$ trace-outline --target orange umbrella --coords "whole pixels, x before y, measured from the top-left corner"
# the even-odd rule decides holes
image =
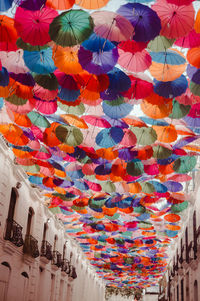
[[[113,149],[113,148],[103,148],[96,150],[96,154],[100,157],[108,160],[113,160],[118,157],[118,151]]]
[[[59,70],[67,74],[77,74],[83,71],[83,70],[80,64],[79,63],[78,54],[78,50],[79,50],[77,46],[71,47],[66,47],[64,48],[60,46],[55,45],[53,48],[53,53],[52,57],[56,66],[60,69]]]
[[[123,182],[122,185],[125,191],[128,192],[133,193],[133,194],[141,192],[142,188],[140,184],[138,182],[134,183],[128,183],[128,184],[125,182]]]
[[[7,112],[11,120],[17,124],[18,125],[24,127],[30,127],[32,124],[28,116],[23,114],[17,113],[12,111],[7,108]]]
[[[141,108],[145,115],[146,115],[154,119],[160,119],[169,116],[169,115],[172,111],[173,106],[172,99],[165,99],[165,100],[164,104],[162,101],[161,103],[157,105],[158,104],[152,104],[146,100],[144,99],[141,104]]]
[[[193,66],[197,68],[200,68],[200,47],[194,47],[196,48],[192,48],[188,50],[187,55],[187,59],[189,63]]]
[[[157,140],[161,142],[168,143],[170,143],[176,141],[177,137],[177,132],[174,126],[173,125],[165,126],[159,126],[155,125],[157,126],[152,126],[152,127],[156,132],[157,136]]]
[[[44,4],[47,6],[54,9],[59,10],[66,10],[72,8],[75,3],[75,0],[46,0],[48,1]]]
[[[13,152],[16,157],[24,159],[23,158],[29,159],[30,158],[32,158],[31,152],[27,151],[24,151],[19,149],[13,148]],[[32,164],[34,164],[33,162]]]
[[[194,28],[196,32],[196,33],[200,33],[200,9],[199,9],[196,16],[195,25],[194,23]]]
[[[166,221],[174,223],[174,222],[178,222],[180,220],[180,216],[176,214],[170,213],[172,214],[168,214],[164,216],[164,218]]]
[[[60,116],[69,124],[75,126],[79,128],[82,128],[87,129],[88,127],[84,120],[81,118],[75,115],[71,114],[61,114]]]
[[[46,128],[43,134],[43,141],[47,146],[54,147],[60,145],[60,142],[56,136],[55,132],[57,127],[61,124],[54,122],[53,122],[49,128]]]
[[[0,86],[0,97],[6,98],[14,94],[16,89],[15,81],[14,80],[10,78],[9,81],[9,82],[8,86],[4,87]]]
[[[75,0],[75,3],[80,6],[86,9],[98,9],[102,7],[106,6],[106,4],[110,1],[108,0],[91,0],[93,1],[89,0]]]
[[[22,146],[26,145],[27,144],[29,140],[23,133],[22,129],[17,126],[18,125],[11,124],[8,124],[4,125],[0,125],[0,133],[2,133],[6,140],[11,143],[15,145]]]
[[[0,30],[0,42],[9,43],[16,44],[17,39],[18,37],[17,32],[14,25],[14,19],[11,18],[5,15],[0,15],[0,25],[1,23]]]

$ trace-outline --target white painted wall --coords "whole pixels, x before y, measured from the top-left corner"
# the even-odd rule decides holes
[[[14,157],[12,152],[6,145],[2,139],[0,139],[0,301],[98,301],[104,301],[104,283],[96,275],[80,248],[73,239],[66,235],[62,222],[57,219],[44,205],[44,200],[37,189],[30,186],[26,175],[21,167],[14,164]],[[22,247],[17,247],[9,241],[4,240],[4,237],[12,187],[15,187],[18,181],[23,185],[18,189],[19,197],[16,204],[15,211],[14,220],[23,227],[23,238],[25,237],[29,207],[32,207],[35,213],[34,215],[31,233],[38,241],[39,251],[40,249],[42,240],[44,223],[50,218],[46,240],[53,246],[54,240],[54,235],[58,236],[56,250],[63,254],[63,244],[67,241],[66,256],[69,260],[70,252],[73,252],[73,256],[72,261],[76,268],[77,276],[75,280],[71,281],[66,273],[61,272],[61,268],[56,267],[50,262],[46,261],[40,256],[35,259],[27,255],[23,254]],[[28,278],[22,276],[23,271],[27,273]],[[1,264],[6,262],[11,268]]]

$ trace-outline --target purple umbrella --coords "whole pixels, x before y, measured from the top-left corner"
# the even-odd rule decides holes
[[[191,80],[196,84],[200,84],[200,69],[195,68],[197,67],[192,66],[189,64],[188,63],[187,70],[187,74],[190,79]]]
[[[148,42],[146,41],[152,40],[157,36],[159,35],[161,28],[161,24],[160,19],[157,14],[157,13],[147,6],[139,3],[130,3],[120,6],[120,7],[117,12],[121,15],[123,16],[130,21],[133,26],[135,30],[135,34],[132,38],[136,41]]]
[[[39,10],[45,5],[46,1],[47,0],[15,0],[14,2],[19,6],[25,9],[33,11],[38,10]]]
[[[98,75],[109,72],[116,65],[118,58],[118,51],[114,44],[107,40],[96,35],[97,34],[92,34],[89,39],[83,42],[82,45],[79,50],[78,54],[79,62],[83,68],[84,69],[91,73]]]
[[[183,188],[182,184],[174,181],[168,181],[164,183],[163,183],[168,189],[170,192],[178,192],[183,190]]]

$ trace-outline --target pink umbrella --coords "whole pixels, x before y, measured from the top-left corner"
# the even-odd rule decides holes
[[[125,146],[125,147],[129,147],[133,146],[137,143],[137,139],[134,133],[129,129],[125,129],[123,130],[124,134],[122,141],[118,144]]]
[[[34,125],[33,126],[32,124],[31,129],[33,133],[36,138],[42,141],[43,139],[43,134],[42,130],[38,127]]]
[[[176,40],[175,43],[178,46],[185,48],[191,48],[200,46],[200,34],[198,33],[193,29],[187,34],[187,35],[183,37]]]
[[[94,171],[97,166],[96,164],[92,163],[86,163],[88,164],[84,164],[82,168],[82,172],[86,175],[94,175]]]
[[[82,116],[82,119],[87,123],[96,127],[105,128],[110,128],[111,126],[109,122],[105,119],[103,117],[92,115],[86,115]]]
[[[32,111],[35,107],[36,100],[34,99],[30,99],[23,105],[16,105],[9,102],[5,100],[6,107],[7,107],[11,110],[17,113],[24,114],[26,114]]]
[[[103,190],[102,189],[101,185],[97,183],[92,182],[87,180],[84,181],[88,184],[88,185],[90,189],[96,192]]]
[[[188,5],[183,5],[179,6],[171,3],[169,3],[165,0],[159,0],[154,4],[153,4],[151,8],[155,11],[156,11],[161,21],[161,26],[162,26],[160,34],[168,38],[175,38],[175,39],[186,36],[193,28],[194,24],[195,11],[193,6],[192,4]]]
[[[25,73],[29,72],[29,70],[27,66],[25,64],[23,58],[23,50],[21,49],[16,50],[18,51],[13,51],[9,52],[5,51],[0,51],[0,59],[3,66],[6,67],[6,68],[8,72],[12,72],[16,74],[21,73]]]
[[[46,89],[42,87],[37,84],[36,84],[33,89],[34,96],[36,96],[38,98],[48,101],[53,100],[57,97],[58,91],[59,90],[52,90]]]
[[[167,180],[177,181],[178,182],[182,182],[191,181],[192,179],[192,177],[186,174],[176,174],[172,176],[170,174],[168,178],[167,176]]]
[[[38,112],[49,115],[50,114],[52,114],[56,112],[57,110],[57,100],[55,99],[56,100],[47,101],[39,99],[35,101],[37,102],[36,103],[35,108],[36,108]]]
[[[193,94],[192,93],[190,89],[188,87],[186,91],[186,92],[179,96],[175,98],[178,102],[184,105],[192,105],[198,103],[200,103],[200,97]]]
[[[129,71],[134,72],[140,72],[144,71],[150,67],[152,61],[151,57],[148,52],[144,49],[146,47],[146,43],[142,43],[136,42],[132,40],[133,41],[129,41],[121,42],[118,46],[118,52],[119,56],[118,60],[118,64],[122,67]],[[141,46],[139,45],[142,44]]]
[[[97,11],[91,14],[91,15],[93,19],[95,27],[94,28],[94,32],[100,36],[111,41],[121,42],[122,41],[132,39],[134,33],[134,29],[132,25],[127,19],[120,15],[116,13],[109,11]]]
[[[39,45],[41,46],[46,44],[51,41],[51,39],[49,35],[49,26],[53,19],[58,16],[58,12],[55,10],[45,7],[44,7],[39,10],[35,11],[31,11],[18,7],[16,11],[15,18],[15,27],[19,35],[23,40],[24,42],[29,43],[32,45]]]

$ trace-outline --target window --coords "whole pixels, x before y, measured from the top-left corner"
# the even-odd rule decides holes
[[[16,202],[18,198],[18,192],[16,188],[12,188],[11,192],[10,203],[8,212],[7,225],[6,230],[5,239],[10,239],[11,235],[13,222],[15,210]]]
[[[55,275],[53,274],[51,274],[51,290],[50,301],[53,301],[54,300],[55,286]]]
[[[5,301],[6,301],[7,297],[9,282],[11,270],[11,268],[8,262],[2,262],[0,265],[0,295],[2,299],[0,300]]]
[[[55,251],[56,249],[58,237],[56,234],[54,237],[54,246],[53,250]]]
[[[31,233],[32,224],[32,220],[34,213],[34,211],[32,207],[29,208],[28,217],[27,224],[26,235],[30,235]]]
[[[184,279],[182,279],[181,282],[181,301],[184,301]]]
[[[200,300],[198,298],[198,283],[196,279],[194,282],[194,300],[196,301]]]

